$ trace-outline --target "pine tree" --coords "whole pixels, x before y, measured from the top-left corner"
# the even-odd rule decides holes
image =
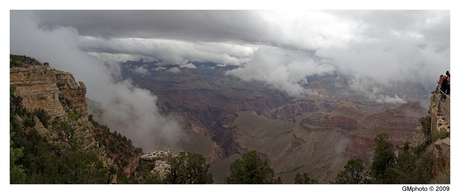
[[[295,179],[295,184],[316,184],[319,182],[315,179],[309,178],[307,173],[303,173],[303,177],[300,173],[297,173]]]
[[[375,142],[374,147],[375,149],[374,156],[370,170],[370,174],[373,178],[373,183],[392,184],[396,182],[397,178],[397,173],[395,170],[396,157],[394,151],[394,145],[388,142],[389,137],[387,133],[378,134],[375,138]]]
[[[189,153],[181,152],[179,155],[173,158],[172,157],[168,159],[169,163],[171,167],[170,172],[166,174],[165,183],[174,184],[211,184],[214,182],[212,178],[213,177],[211,173],[207,173],[210,165],[205,163],[205,158],[201,154],[195,153]]]
[[[274,170],[268,166],[268,162],[263,160],[257,155],[256,151],[250,151],[250,152],[243,154],[241,160],[239,159],[232,163],[230,167],[231,173],[229,177],[227,177],[227,183],[232,184],[265,184],[274,183],[272,179],[274,176]],[[282,180],[279,177],[279,182]],[[274,182],[278,182],[278,180]]]
[[[366,179],[367,172],[363,164],[363,160],[359,158],[355,158],[357,159],[352,159],[348,161],[346,165],[344,166],[344,170],[340,171],[335,179],[335,182],[332,183],[341,184],[359,184],[366,183],[367,181],[367,177]]]
[[[23,157],[23,149],[25,148],[13,148],[12,146],[14,143],[12,139],[15,133],[13,131],[10,135],[10,183],[13,184],[24,184],[26,179],[26,175],[23,171],[23,169],[22,165],[18,165],[14,163],[20,158]]]

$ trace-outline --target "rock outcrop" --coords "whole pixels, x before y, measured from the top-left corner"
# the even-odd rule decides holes
[[[307,99],[303,98],[297,98],[299,99],[294,99],[285,105],[279,108],[273,112],[269,114],[269,118],[287,121],[291,121],[295,122],[294,117],[306,112],[312,112],[317,111],[319,107],[321,107],[324,103],[320,100]]]
[[[83,116],[88,115],[86,99],[86,87],[84,83],[82,81],[76,82],[72,74],[67,72],[60,71],[56,71],[57,85],[59,88],[60,92],[60,96],[69,99],[76,110],[77,112]]]
[[[433,145],[432,143],[433,156],[435,163],[433,167],[432,174],[434,176],[444,172],[446,168],[450,168],[450,139],[449,137],[447,138],[438,140]],[[431,150],[429,147],[427,150]]]
[[[23,99],[23,105],[30,111],[40,108],[44,109],[48,114],[54,118],[56,116],[61,117],[65,115],[65,112],[59,100],[59,95],[60,91],[56,84],[57,82],[56,71],[52,69],[48,66],[28,66],[24,67],[14,67],[10,68],[10,85],[16,87],[15,95],[20,95]]]
[[[158,173],[161,179],[165,178],[167,172],[171,172],[170,171],[171,166],[167,163],[167,159],[171,157],[173,158],[177,156],[171,152],[173,151],[169,150],[165,151],[160,150],[149,153],[145,154],[140,157],[140,159],[144,161],[144,165],[146,169],[147,169],[153,173]]]
[[[431,131],[433,132],[435,131],[439,133],[445,133],[440,131],[445,131],[447,138],[439,139],[428,147],[427,150],[433,151],[433,156],[435,163],[433,168],[432,175],[435,176],[441,173],[443,173],[446,168],[450,168],[450,123],[443,114],[440,108],[441,104],[436,105],[436,100],[439,99],[434,96],[437,95],[441,95],[438,93],[433,93],[430,99],[430,108],[428,112],[431,117]],[[448,107],[450,109],[450,102]]]
[[[44,109],[52,119],[59,117],[64,117],[67,115],[66,111],[75,111],[81,116],[76,127],[75,136],[84,139],[82,149],[88,151],[94,146],[100,151],[98,155],[105,167],[109,168],[113,166],[117,168],[117,162],[110,157],[106,151],[107,147],[95,140],[94,125],[88,121],[88,115],[86,99],[86,87],[84,83],[80,81],[77,83],[71,73],[56,70],[47,65],[39,65],[33,66],[29,65],[25,65],[21,67],[10,67],[10,85],[16,87],[15,94],[23,98],[22,104],[27,110],[31,112],[36,109]],[[136,171],[138,164],[138,160],[139,156],[135,154],[129,154],[133,155],[123,168],[124,173],[129,175]],[[32,120],[36,123],[34,127],[40,135],[45,135],[48,133],[57,136],[55,131],[46,128],[35,115]],[[15,118],[22,126],[23,119],[16,115]],[[114,175],[111,183],[116,183],[116,175]],[[62,100],[70,102],[64,106]],[[70,107],[73,110],[65,110]],[[26,131],[32,128],[25,128]],[[134,147],[132,152],[134,153]]]
[[[28,108],[29,112],[39,108],[43,109],[54,118],[56,116],[61,117],[65,115],[65,111],[60,102],[58,97],[69,99],[78,113],[87,118],[88,115],[86,101],[86,87],[84,83],[80,81],[77,83],[71,73],[51,69],[51,67],[46,65],[40,65],[36,66],[14,67],[10,68],[10,85],[16,86],[15,94],[20,95],[23,99],[23,105]]]

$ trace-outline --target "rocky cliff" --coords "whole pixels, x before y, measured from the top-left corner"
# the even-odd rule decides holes
[[[152,173],[153,173],[157,172],[161,179],[164,179],[166,175],[170,170],[171,166],[169,165],[167,161],[169,157],[173,158],[177,156],[171,152],[173,151],[169,150],[165,151],[160,150],[152,152],[143,155],[139,158],[144,162],[144,166],[145,168],[146,169]]]
[[[442,104],[439,100],[441,95],[439,92],[435,92],[430,99],[430,108],[428,112],[431,118],[431,131],[438,133],[444,133],[447,137],[443,139],[439,139],[431,145],[426,149],[433,152],[433,157],[435,161],[435,164],[433,168],[432,175],[435,176],[439,174],[444,172],[445,169],[450,169],[450,119],[449,121],[450,115],[444,115],[450,112],[450,98],[447,98]],[[448,111],[444,111],[441,109],[448,110]]]
[[[102,130],[100,125],[95,126],[88,118],[86,98],[86,87],[84,83],[80,81],[77,83],[71,73],[56,70],[47,65],[38,65],[34,66],[28,65],[23,65],[22,67],[10,67],[10,85],[16,87],[15,94],[23,98],[22,104],[29,112],[40,108],[45,110],[51,117],[51,119],[64,117],[67,115],[67,111],[71,111],[80,115],[78,122],[82,124],[77,126],[76,133],[77,137],[82,137],[84,140],[83,149],[88,150],[93,146],[97,147],[99,151],[98,157],[102,160],[106,168],[114,167],[117,168],[122,168],[122,172],[129,175],[134,173],[138,165],[138,156],[135,152],[133,145],[123,148],[123,152],[130,157],[118,157],[120,150],[115,150],[123,146],[117,145],[115,149],[110,148],[117,138],[107,130]],[[56,135],[50,128],[45,128],[38,118],[34,115],[35,129],[43,136],[47,134]],[[22,125],[22,118],[16,115],[15,119]],[[117,160],[123,159],[123,166]],[[101,143],[107,139],[108,144]],[[110,134],[104,136],[100,134]],[[116,179],[112,181],[116,184]],[[25,130],[31,130],[26,127]],[[121,139],[120,135],[117,139]]]
[[[33,111],[35,109],[41,108],[48,112],[52,117],[56,116],[61,117],[65,115],[65,112],[59,100],[60,89],[57,86],[58,81],[56,75],[57,71],[52,69],[48,66],[36,66],[16,67],[10,68],[10,86],[16,86],[16,90],[15,94],[20,95],[23,99],[23,104],[29,111]]]
[[[347,147],[347,152],[348,152],[355,156],[366,159],[364,161],[369,164],[372,160],[374,148],[366,146],[373,143],[375,136],[380,133],[386,133],[390,136],[389,141],[396,146],[401,147],[407,141],[412,141],[413,137],[413,132],[416,127],[420,125],[418,119],[426,115],[426,109],[422,107],[418,101],[410,101],[397,108],[393,109],[389,109],[383,112],[367,115],[358,119],[359,123],[358,129],[351,132],[349,136],[350,141]]]
[[[71,103],[74,107],[77,112],[83,116],[87,116],[88,115],[86,99],[86,87],[84,83],[82,81],[76,82],[72,74],[67,72],[60,71],[56,71],[56,75],[57,81],[56,85],[59,87],[61,97],[69,99]]]

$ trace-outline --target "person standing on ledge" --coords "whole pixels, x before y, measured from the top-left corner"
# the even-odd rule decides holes
[[[449,71],[446,71],[447,79],[446,77],[447,83],[447,89],[446,94],[449,95],[450,95],[450,75]]]
[[[441,98],[443,102],[446,98],[447,85],[447,81],[446,77],[442,76],[442,81],[441,86],[442,96]]]

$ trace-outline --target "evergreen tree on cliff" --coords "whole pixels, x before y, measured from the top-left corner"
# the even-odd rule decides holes
[[[363,160],[359,158],[355,158],[357,159],[352,159],[348,161],[346,165],[344,166],[344,170],[340,171],[335,179],[335,180],[336,181],[331,183],[340,184],[358,184],[367,183],[367,177],[366,179],[367,172],[363,164]]]
[[[13,131],[10,135],[10,184],[23,184],[25,183],[26,175],[27,174],[23,173],[23,169],[22,165],[19,165],[15,164],[15,161],[22,157],[23,157],[23,147],[19,148],[14,148],[11,146],[15,143],[14,142],[12,139],[12,135],[13,137],[15,133]]]
[[[303,177],[299,172],[296,175],[295,180],[295,184],[316,184],[319,182],[315,179],[313,179],[308,177],[308,173],[303,173]]]
[[[263,160],[257,155],[256,151],[250,151],[250,152],[243,154],[241,160],[239,159],[232,163],[230,167],[231,173],[229,177],[227,177],[227,184],[263,184],[278,183],[282,183],[280,177],[275,181],[271,180],[273,179],[275,173],[273,169],[268,166],[268,162]]]
[[[177,157],[168,159],[171,166],[170,172],[166,176],[164,183],[171,184],[210,184],[214,183],[212,174],[207,172],[210,165],[205,163],[205,158],[201,154],[188,152],[187,155],[185,152],[181,152]]]
[[[374,145],[373,145],[375,149],[374,156],[370,170],[370,174],[373,179],[372,183],[394,184],[397,180],[397,173],[395,168],[396,160],[396,156],[394,152],[394,145],[388,141],[389,135],[385,133],[377,135],[374,140],[375,141]]]

